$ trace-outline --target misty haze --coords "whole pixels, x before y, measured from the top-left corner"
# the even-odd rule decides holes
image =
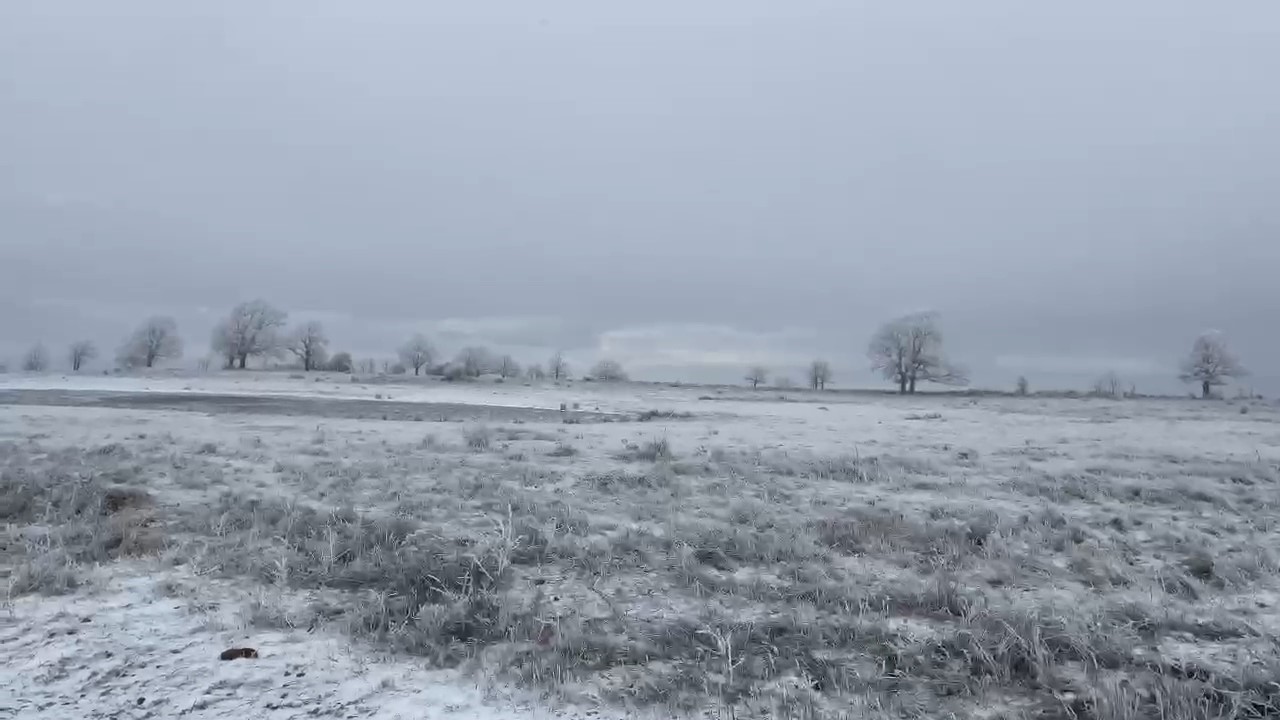
[[[1049,717],[1076,720],[1176,720],[1280,717],[1280,414],[1280,289],[1280,92],[1280,6],[1268,2],[874,3],[851,0],[656,2],[220,2],[14,2],[0,5],[0,565],[9,615],[0,626],[0,716],[64,719],[133,713],[148,717],[658,718]]]

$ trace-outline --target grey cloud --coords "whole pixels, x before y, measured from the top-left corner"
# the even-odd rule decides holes
[[[411,327],[437,333],[442,345],[483,340],[538,356],[562,346],[584,361],[624,340],[656,374],[695,372],[735,381],[737,357],[829,355],[842,383],[873,382],[862,358],[866,338],[885,317],[921,306],[941,310],[953,351],[985,383],[1011,381],[998,357],[1129,358],[1162,374],[1204,326],[1223,327],[1260,383],[1280,361],[1280,342],[1263,329],[1280,303],[1272,275],[1279,264],[1280,98],[1271,90],[1280,6],[1259,0],[1224,7],[1159,0],[1050,6],[1005,0],[958,4],[737,0],[611,4],[572,0],[531,3],[309,2],[184,4],[155,0],[62,3],[8,3],[0,11],[0,354],[12,354],[39,337],[64,338],[90,331],[114,338],[145,307],[185,318],[190,348],[203,344],[210,318],[240,299],[263,296],[295,313],[331,314],[336,343],[367,353],[389,353]],[[813,334],[811,342],[783,338],[789,327]]]

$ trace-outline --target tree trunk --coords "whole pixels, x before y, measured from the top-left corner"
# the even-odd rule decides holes
[[[238,359],[238,368],[242,370],[246,368],[247,359],[247,355],[241,354]]]
[[[916,383],[917,379],[915,375],[912,375],[909,380],[908,394],[916,394]]]
[[[414,368],[414,372],[415,376],[419,376],[420,372],[420,366],[415,365]]]
[[[901,374],[899,377],[899,394],[907,394],[907,378],[905,374]]]
[[[146,358],[145,364],[147,368],[152,368],[154,363],[155,358],[149,354]]]
[[[1202,382],[1202,398],[1207,399],[1210,397],[1211,389],[1211,383],[1207,380]]]

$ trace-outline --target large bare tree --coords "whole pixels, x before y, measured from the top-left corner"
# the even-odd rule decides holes
[[[280,352],[283,340],[282,335],[287,319],[287,314],[261,299],[239,304],[231,312],[230,316],[215,327],[212,339],[212,348],[226,359],[228,368],[237,367],[244,370],[250,357],[268,357],[276,355]]]
[[[120,349],[118,360],[122,366],[130,368],[138,367],[153,368],[159,361],[181,357],[183,348],[181,339],[178,334],[176,322],[172,317],[154,316],[146,321],[128,338]]]
[[[39,342],[24,355],[22,363],[22,370],[29,372],[42,372],[48,369],[49,365],[49,355],[44,345]]]
[[[506,378],[515,378],[520,375],[521,369],[519,363],[510,355],[504,355],[498,362],[498,371],[501,377]]]
[[[322,368],[327,358],[328,339],[320,322],[312,321],[301,324],[288,335],[285,345],[286,349],[297,357],[302,364],[304,372]]]
[[[746,382],[750,383],[753,389],[757,388],[766,382],[768,377],[768,369],[762,366],[754,366],[749,369],[745,378]]]
[[[937,313],[921,312],[899,317],[883,325],[872,338],[868,348],[872,369],[897,384],[900,393],[915,393],[918,383],[923,381],[951,385],[968,385],[968,376],[964,369],[948,361],[943,352],[943,338]]]
[[[556,351],[548,361],[547,372],[553,380],[557,380],[566,379],[569,374],[569,365],[561,351]]]
[[[628,379],[627,374],[622,366],[618,361],[610,359],[602,359],[595,364],[592,369],[591,374],[596,380],[608,382],[613,382],[624,381]]]
[[[415,376],[420,375],[423,369],[430,365],[436,354],[435,349],[427,338],[420,333],[415,335],[399,349],[398,354],[400,360],[407,367],[412,369]]]
[[[827,384],[832,381],[832,371],[829,363],[825,360],[817,359],[810,364],[808,371],[808,377],[810,388],[814,390],[825,390]]]
[[[1180,379],[1184,382],[1200,384],[1202,398],[1210,398],[1213,387],[1224,385],[1229,379],[1243,377],[1248,374],[1234,354],[1229,350],[1225,337],[1220,333],[1212,331],[1200,335],[1193,344],[1191,352],[1181,365]]]
[[[96,346],[90,341],[83,340],[72,343],[68,351],[68,357],[73,372],[79,372],[85,363],[97,357],[98,352]]]

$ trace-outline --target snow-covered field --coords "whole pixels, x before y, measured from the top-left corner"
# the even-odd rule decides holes
[[[618,385],[440,384],[236,373],[146,378],[0,376],[0,573],[9,593],[0,622],[0,717],[361,717],[394,718],[668,717],[683,711],[714,717],[992,717],[1169,718],[1259,717],[1280,712],[1280,532],[1280,414],[1267,403],[871,395]],[[163,406],[73,406],[103,390],[166,396]],[[370,416],[340,411],[354,402],[422,403],[422,413]],[[475,422],[467,404],[542,410],[499,423]],[[257,403],[181,405],[186,393],[271,400]],[[222,649],[254,646],[259,658],[219,661]]]

